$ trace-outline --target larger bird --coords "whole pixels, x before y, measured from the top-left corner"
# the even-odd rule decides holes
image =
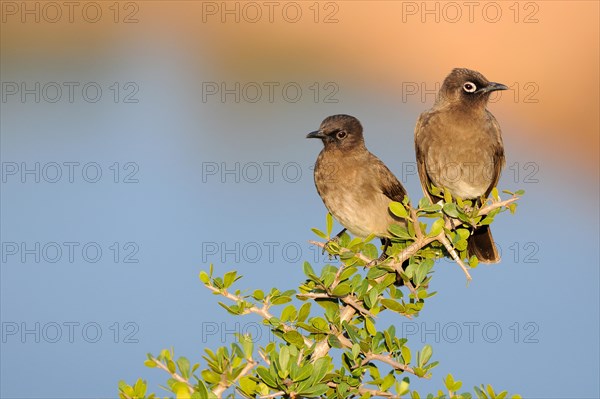
[[[372,234],[380,238],[384,247],[380,260],[385,259],[385,251],[390,243],[389,239],[391,235],[388,230],[389,225],[393,223],[405,225],[405,220],[395,217],[389,210],[390,201],[402,202],[407,193],[404,187],[381,160],[368,151],[364,142],[362,125],[357,118],[347,115],[333,115],[324,119],[318,130],[308,134],[306,138],[317,138],[322,140],[324,146],[317,159],[314,170],[314,179],[317,190],[327,209],[344,228],[337,236],[341,236],[346,229],[355,235],[363,238]]]
[[[476,200],[479,205],[484,201],[498,182],[505,160],[500,126],[494,117],[486,108],[491,93],[498,90],[507,90],[505,85],[489,81],[479,72],[462,68],[456,68],[445,78],[433,107],[420,115],[415,128],[415,144],[417,165],[423,191],[434,203],[440,199],[430,192],[431,185],[447,190],[454,196],[464,199]],[[474,230],[468,241],[468,250],[470,255],[476,255],[481,262],[496,263],[500,258],[489,227],[485,225]]]

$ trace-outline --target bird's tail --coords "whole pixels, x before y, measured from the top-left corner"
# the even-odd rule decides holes
[[[476,255],[479,261],[485,263],[498,263],[500,260],[500,256],[492,236],[491,231],[488,225],[484,225],[475,230],[468,240],[468,252],[470,256]]]

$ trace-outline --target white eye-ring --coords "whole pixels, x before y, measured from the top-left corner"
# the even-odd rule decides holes
[[[470,82],[466,82],[465,84],[464,82],[463,88],[465,92],[472,93],[476,91],[477,90],[477,86],[474,83]]]
[[[339,139],[343,139],[347,136],[347,132],[343,130],[342,130],[340,131],[336,134],[337,139],[338,138]]]

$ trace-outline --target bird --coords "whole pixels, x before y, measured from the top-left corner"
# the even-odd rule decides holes
[[[386,252],[392,236],[388,229],[392,222],[406,227],[406,221],[390,213],[389,206],[391,201],[402,202],[407,194],[405,188],[384,163],[366,148],[363,135],[363,127],[358,119],[349,115],[340,114],[326,117],[317,130],[310,133],[305,137],[321,139],[324,146],[317,158],[314,169],[314,180],[317,191],[328,211],[344,228],[334,239],[339,238],[347,229],[356,236],[363,238],[372,235],[380,237],[383,247],[383,252],[377,261],[382,261],[387,257]]]
[[[484,203],[493,188],[497,185],[505,160],[504,149],[500,125],[490,111],[486,107],[492,92],[509,89],[503,84],[489,81],[479,72],[464,68],[454,68],[442,83],[436,100],[432,108],[420,114],[416,124],[414,134],[417,168],[423,191],[433,204],[443,199],[430,191],[432,185],[450,192],[452,196],[467,200],[474,200],[478,206]],[[468,254],[477,256],[479,261],[485,263],[496,263],[501,260],[489,227],[485,225],[473,230],[467,241]]]

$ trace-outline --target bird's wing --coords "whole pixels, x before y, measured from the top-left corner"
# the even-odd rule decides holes
[[[407,194],[406,190],[397,178],[381,160],[370,153],[370,158],[369,162],[379,178],[377,183],[381,192],[391,200],[399,202],[402,202]]]
[[[499,124],[493,115],[486,109],[486,114],[493,137],[495,137],[496,141],[495,146],[495,150],[493,162],[494,166],[493,175],[493,180],[491,184],[487,190],[486,189],[485,198],[488,197],[492,189],[497,186],[502,170],[505,164],[504,148],[501,133],[501,129]]]
[[[417,168],[423,192],[430,200],[433,204],[440,199],[434,197],[429,191],[429,187],[433,184],[427,172],[425,163],[426,161],[426,154],[424,149],[424,145],[427,140],[426,128],[428,127],[429,120],[432,114],[428,111],[422,113],[418,119],[415,128],[415,147]]]

